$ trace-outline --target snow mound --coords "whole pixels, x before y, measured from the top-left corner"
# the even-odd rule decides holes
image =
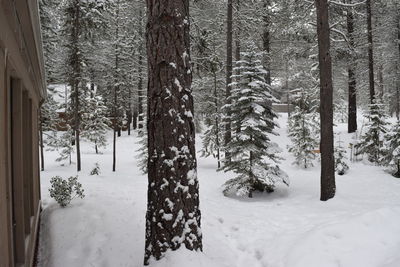
[[[389,267],[400,266],[400,256],[394,257],[400,249],[400,243],[398,238],[400,235],[400,207],[387,207],[362,214],[355,215],[342,221],[333,222],[330,224],[315,227],[297,240],[289,253],[286,266],[297,267],[313,266],[326,267],[348,266],[351,267],[373,267],[380,266]]]
[[[175,267],[179,266],[198,267],[229,267],[229,264],[225,265],[225,264],[221,265],[204,253],[202,252],[195,252],[182,248],[176,251],[168,251],[165,256],[165,257],[158,261],[151,260],[149,267]]]

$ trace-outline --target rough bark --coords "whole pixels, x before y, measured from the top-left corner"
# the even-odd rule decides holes
[[[320,103],[321,137],[320,152],[321,150],[321,200],[324,201],[334,197],[336,189],[335,182],[334,151],[333,140],[334,140],[333,129],[333,96],[332,73],[332,67],[330,51],[330,37],[329,20],[327,0],[315,0],[317,11],[317,29],[319,53],[320,85]]]
[[[271,85],[270,63],[270,21],[268,9],[270,4],[270,0],[264,0],[264,12],[266,13],[263,17],[264,24],[263,31],[262,41],[263,43],[263,49],[265,54],[264,57],[264,66],[267,71],[266,80],[267,84]]]
[[[236,0],[236,18],[237,24],[236,22],[235,39],[235,62],[237,62],[241,60],[241,54],[240,56],[241,51],[240,32],[241,31],[240,26],[241,28],[240,21],[240,17],[239,19],[240,13],[240,0]],[[240,133],[241,129],[241,125],[239,121],[235,126],[236,137]],[[238,69],[235,71],[235,75],[240,75],[240,70]],[[238,82],[238,79],[236,79],[236,82]]]
[[[233,50],[232,46],[233,42],[233,5],[232,0],[228,0],[227,11],[227,39],[226,50],[227,54],[226,59],[226,92],[225,96],[226,98],[226,105],[231,105],[231,101],[229,98],[231,95],[231,89],[230,85],[232,82],[232,73],[233,65],[232,67],[233,54]],[[230,109],[229,106],[226,110],[225,126],[224,140],[225,146],[229,143],[231,139],[231,126]],[[225,156],[228,161],[230,157],[229,153],[226,153]]]
[[[195,130],[193,116],[193,99],[191,91],[192,76],[190,56],[189,21],[189,0],[147,0],[147,43],[148,65],[148,99],[147,104],[148,128],[148,201],[146,219],[146,241],[144,263],[148,265],[150,259],[159,259],[163,257],[167,250],[176,250],[183,246],[190,250],[202,250],[202,237],[200,227],[200,217],[198,183],[196,170],[195,137]]]
[[[367,25],[368,45],[368,55],[369,75],[369,82],[370,100],[371,104],[372,104],[375,98],[375,94],[374,73],[374,69],[373,48],[373,43],[372,22],[372,17],[371,0],[366,0],[367,16]]]
[[[71,38],[71,48],[72,46],[71,62],[73,71],[71,85],[73,92],[73,100],[74,122],[75,142],[77,158],[77,172],[81,171],[81,164],[80,141],[80,111],[79,88],[81,84],[80,80],[81,78],[81,54],[79,42],[81,31],[80,18],[81,20],[80,8],[80,4],[79,0],[75,0],[74,5],[72,17],[73,17],[73,22]]]
[[[357,129],[357,102],[356,85],[355,64],[356,66],[354,51],[354,17],[352,7],[349,7],[347,11],[347,30],[349,42],[349,46],[350,52],[349,54],[350,58],[348,65],[348,124],[348,133],[354,133]],[[351,4],[352,0],[348,0],[348,4]]]

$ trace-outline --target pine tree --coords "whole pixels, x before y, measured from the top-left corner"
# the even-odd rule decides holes
[[[346,162],[347,160],[346,153],[347,153],[344,147],[343,146],[343,141],[342,141],[339,139],[336,143],[334,154],[335,153],[334,159],[335,157],[335,169],[339,175],[344,175],[347,171],[349,168],[349,167]]]
[[[295,109],[289,118],[288,123],[289,136],[293,144],[289,146],[289,152],[293,153],[295,157],[295,164],[304,168],[308,168],[313,166],[312,162],[316,157],[315,151],[319,146],[319,137],[318,135],[320,130],[318,109],[319,103],[317,92],[317,83],[315,83],[314,70],[307,72],[303,71],[295,74],[296,84],[300,87],[291,91],[291,102],[295,107]]]
[[[146,232],[144,264],[148,266],[150,259],[160,260],[168,251],[175,251],[182,247],[195,251],[202,251],[202,235],[200,225],[201,215],[199,205],[199,185],[197,177],[197,165],[195,143],[194,110],[192,92],[192,70],[190,53],[189,16],[189,0],[181,1],[175,0],[169,1],[147,0],[147,27],[148,87],[147,127],[148,131],[148,200],[146,218]]]
[[[250,45],[249,51],[241,54],[242,60],[236,63],[236,69],[241,73],[232,76],[237,82],[231,84],[232,90],[230,111],[233,125],[240,125],[240,129],[226,146],[225,149],[231,156],[229,160],[225,160],[223,168],[224,171],[233,171],[238,175],[225,183],[224,193],[228,194],[233,191],[238,195],[247,195],[251,198],[254,191],[261,191],[273,192],[276,182],[282,182],[288,185],[288,176],[279,168],[278,146],[270,140],[270,134],[277,134],[272,130],[278,125],[273,121],[277,116],[272,110],[271,103],[277,101],[271,94],[271,89],[265,79],[266,72],[261,63],[263,57],[261,53],[257,52],[255,45]]]
[[[319,125],[316,121],[315,113],[308,113],[303,109],[297,106],[296,106],[294,111],[291,115],[289,119],[289,136],[293,144],[289,146],[289,152],[293,153],[295,157],[295,162],[292,163],[304,168],[308,168],[314,166],[312,161],[317,157],[314,151],[319,146],[318,141],[318,137],[316,133],[315,129],[319,129]]]
[[[395,125],[392,126],[390,130],[386,133],[385,138],[385,154],[383,159],[383,163],[391,168],[396,171],[393,175],[395,177],[400,178],[400,121],[397,121]]]
[[[387,116],[385,113],[385,106],[387,105],[382,104],[379,97],[376,97],[373,102],[373,104],[369,105],[370,109],[368,114],[366,117],[368,121],[365,127],[367,130],[362,136],[360,142],[356,144],[355,148],[357,149],[357,155],[366,154],[369,161],[378,165],[382,165],[383,161],[384,153],[384,137],[387,132],[387,127],[388,123],[386,121]]]
[[[110,121],[106,116],[106,106],[105,106],[101,96],[89,96],[86,101],[88,104],[86,112],[82,116],[83,123],[82,124],[82,138],[83,138],[93,143],[95,147],[96,154],[98,154],[98,148],[102,147],[106,147],[107,143],[106,136],[107,130],[109,129]]]

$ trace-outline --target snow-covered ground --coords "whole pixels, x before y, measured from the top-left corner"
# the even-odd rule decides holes
[[[198,157],[198,174],[200,182],[200,194],[204,253],[193,253],[184,249],[170,253],[161,261],[151,265],[159,267],[334,267],[400,267],[400,179],[395,179],[381,168],[364,163],[351,163],[348,174],[337,177],[337,193],[334,199],[327,202],[319,202],[320,171],[319,164],[307,171],[292,165],[293,158],[287,151],[286,146],[289,142],[286,136],[286,115],[278,119],[281,126],[278,137],[274,138],[284,150],[282,168],[289,174],[291,182],[290,188],[281,184],[273,194],[255,194],[253,199],[223,197],[220,186],[233,174],[216,171],[215,159]],[[90,144],[84,144],[82,157],[83,171],[78,175],[86,194],[85,199],[74,200],[69,207],[61,208],[50,197],[48,192],[50,177],[59,175],[65,178],[76,174],[75,165],[61,166],[53,160],[58,156],[55,152],[46,152],[46,169],[42,174],[42,196],[44,209],[41,224],[39,267],[136,267],[143,266],[145,217],[147,185],[146,176],[140,173],[135,156],[138,145],[136,135],[128,137],[125,131],[122,137],[118,138],[117,172],[111,172],[112,162],[111,144],[101,155],[96,155]],[[341,133],[341,140],[348,144],[352,137],[346,133],[346,125],[339,124],[336,131]],[[101,176],[88,175],[97,161],[101,166]],[[199,135],[196,148],[200,149]]]

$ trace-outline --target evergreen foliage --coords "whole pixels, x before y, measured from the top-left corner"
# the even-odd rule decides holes
[[[106,147],[107,143],[106,136],[107,131],[111,122],[107,117],[106,110],[106,106],[105,106],[101,96],[92,96],[94,97],[89,97],[85,100],[88,104],[87,108],[87,112],[83,114],[82,119],[82,137],[93,143],[95,147],[96,154],[98,154],[98,148],[102,147]]]
[[[100,167],[98,163],[96,161],[95,166],[90,173],[90,175],[99,175],[100,173]]]
[[[277,134],[272,130],[277,126],[273,119],[277,117],[271,107],[271,103],[277,100],[271,95],[271,89],[265,80],[265,76],[266,72],[261,63],[262,53],[256,51],[256,47],[251,44],[248,52],[242,52],[241,55],[242,60],[237,62],[234,70],[239,74],[233,75],[235,82],[231,84],[232,90],[231,103],[232,125],[240,126],[234,138],[226,145],[225,151],[231,154],[231,160],[224,160],[223,171],[234,171],[238,175],[225,183],[224,193],[227,194],[234,192],[238,195],[247,195],[251,198],[254,191],[260,191],[273,192],[276,182],[282,182],[288,185],[288,177],[280,168],[278,164],[280,159],[277,155],[279,151],[277,144],[273,143],[268,135]]]
[[[396,172],[392,175],[398,178],[400,178],[400,121],[397,121],[395,125],[392,126],[390,130],[386,133],[385,138],[385,156],[383,162]]]
[[[388,123],[386,121],[387,116],[385,113],[385,105],[381,103],[380,99],[378,96],[374,101],[374,103],[369,106],[370,108],[368,115],[366,117],[368,120],[365,133],[361,136],[361,140],[354,146],[357,150],[357,155],[366,154],[369,161],[378,165],[382,165],[384,162],[385,153],[384,144],[384,137],[388,130],[387,127]]]
[[[61,207],[65,207],[70,204],[72,200],[78,197],[83,199],[85,197],[84,193],[84,189],[82,187],[81,183],[78,182],[78,176],[70,177],[66,180],[59,176],[51,177],[50,184],[51,182],[51,188],[49,188],[50,197],[54,198]]]
[[[334,156],[335,160],[335,169],[339,175],[343,175],[348,171],[349,167],[346,162],[347,160],[346,154],[348,154],[343,146],[343,142],[339,140],[338,140],[334,150],[335,154]]]
[[[308,77],[313,78],[313,72],[301,72],[296,75],[296,80],[303,81],[297,84],[301,87],[291,91],[292,103],[295,107],[294,111],[289,118],[288,123],[288,135],[291,139],[292,145],[289,146],[289,150],[295,157],[293,164],[306,168],[313,167],[313,161],[316,157],[315,150],[318,150],[319,146],[319,120],[318,107],[319,103],[317,93],[316,83],[304,82]]]

